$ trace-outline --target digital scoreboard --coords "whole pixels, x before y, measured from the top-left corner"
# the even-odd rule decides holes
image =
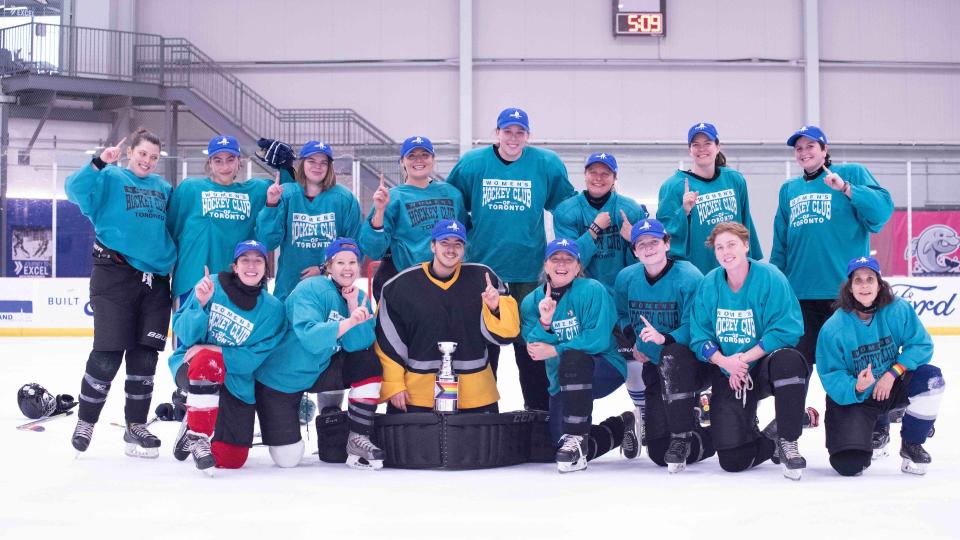
[[[614,0],[614,36],[654,36],[661,37],[665,36],[666,29],[665,24],[666,0]]]

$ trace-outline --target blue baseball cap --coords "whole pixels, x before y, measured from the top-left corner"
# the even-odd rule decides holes
[[[601,152],[591,154],[587,159],[585,165],[585,169],[590,167],[593,163],[602,163],[608,167],[615,175],[618,171],[618,165],[615,157],[611,154]]]
[[[466,244],[466,230],[463,224],[454,219],[444,219],[437,222],[432,230],[431,237],[433,241],[438,241],[449,238],[457,238]]]
[[[853,259],[848,263],[847,272],[849,278],[855,270],[862,268],[868,268],[872,270],[880,277],[881,273],[880,266],[878,260],[871,256],[862,257]]]
[[[233,259],[235,263],[241,256],[250,251],[254,251],[261,255],[266,261],[267,257],[267,249],[265,245],[255,240],[246,240],[238,243],[235,248]]]
[[[420,136],[411,136],[403,141],[400,152],[401,158],[405,158],[409,153],[416,149],[422,149],[435,156],[434,148],[431,141],[428,138]]]
[[[512,125],[516,125],[522,127],[525,131],[529,131],[529,119],[527,113],[521,109],[517,108],[508,108],[500,112],[497,122],[497,129],[503,129]]]
[[[565,252],[572,256],[578,261],[580,261],[580,254],[578,246],[575,241],[565,238],[556,238],[548,244],[546,248],[544,260],[549,259],[554,254],[558,252]]]
[[[825,145],[828,144],[826,136],[820,128],[816,126],[811,125],[809,126],[804,126],[791,135],[787,141],[787,145],[791,147],[795,146],[796,141],[801,137],[807,137],[811,139],[816,140]]]
[[[304,144],[300,150],[298,159],[304,159],[318,153],[323,153],[331,160],[333,160],[332,148],[324,143],[316,140],[311,140]]]
[[[666,232],[662,223],[655,219],[649,218],[637,222],[632,226],[631,233],[631,245],[635,245],[640,236],[648,235],[661,239],[665,238]]]
[[[329,243],[325,251],[325,259],[330,260],[336,255],[341,252],[350,252],[355,254],[359,262],[362,258],[362,254],[356,241],[352,238],[340,237]]]
[[[227,135],[219,135],[212,138],[208,144],[207,153],[209,157],[213,157],[217,153],[222,152],[226,152],[235,156],[240,156],[240,146],[238,141],[235,137]]]
[[[719,141],[718,134],[716,127],[713,124],[701,122],[694,125],[688,130],[688,145],[692,142],[695,136],[700,133],[704,134],[710,139],[714,141]]]

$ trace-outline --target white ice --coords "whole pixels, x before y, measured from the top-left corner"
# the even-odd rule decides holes
[[[246,466],[239,470],[217,470],[212,479],[197,471],[191,462],[174,461],[170,448],[179,424],[158,422],[153,429],[163,441],[159,460],[127,458],[123,453],[122,430],[109,424],[123,421],[122,367],[87,452],[77,459],[69,442],[76,416],[49,422],[43,433],[14,430],[14,426],[25,422],[15,403],[16,390],[26,382],[39,382],[54,393],[77,394],[91,340],[72,338],[0,338],[0,422],[7,431],[0,444],[0,538],[55,538],[47,534],[68,534],[70,538],[266,538],[278,540],[290,538],[625,538],[645,540],[660,538],[843,538],[960,538],[960,433],[960,381],[960,369],[956,361],[960,337],[937,337],[934,363],[943,369],[947,385],[935,436],[925,446],[934,458],[926,477],[901,474],[898,429],[893,425],[890,457],[874,463],[860,478],[841,478],[828,465],[823,428],[805,431],[799,445],[809,464],[800,483],[784,479],[778,466],[768,463],[742,474],[723,473],[715,457],[672,476],[643,456],[630,462],[613,452],[589,464],[588,470],[561,476],[553,464],[532,464],[492,470],[450,472],[390,470],[363,472],[317,461],[314,438],[306,443],[308,451],[297,469],[277,469],[264,448],[253,448]],[[505,348],[500,367],[501,411],[522,406],[511,352]],[[624,388],[595,405],[595,421],[632,408]],[[161,354],[153,405],[169,400],[174,385]],[[823,412],[823,390],[815,380],[808,401]],[[772,399],[761,404],[761,426],[772,417]]]

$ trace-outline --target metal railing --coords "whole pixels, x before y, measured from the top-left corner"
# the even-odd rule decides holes
[[[275,106],[187,40],[180,38],[166,38],[160,35],[38,23],[34,22],[0,30],[0,76],[30,73],[157,84],[167,88],[183,88],[192,92],[233,122],[251,137],[270,136],[295,144],[302,144],[311,139],[319,138],[330,144],[342,146],[359,146],[371,144],[395,144],[389,136],[351,109],[282,109]]]

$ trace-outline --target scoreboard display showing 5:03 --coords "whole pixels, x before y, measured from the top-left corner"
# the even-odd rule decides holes
[[[614,0],[614,36],[651,36],[664,37],[666,32],[665,23],[666,0]]]

